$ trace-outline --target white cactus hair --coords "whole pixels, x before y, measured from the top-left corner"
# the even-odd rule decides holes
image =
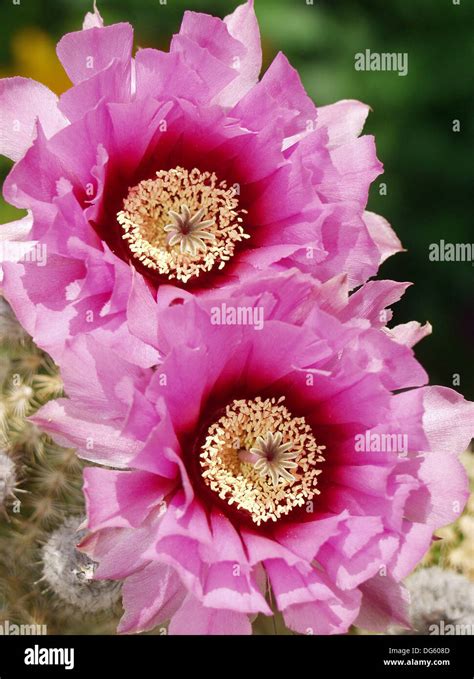
[[[421,568],[411,575],[405,583],[410,594],[410,616],[413,630],[407,634],[428,634],[430,626],[438,624],[442,621],[447,625],[470,625],[474,630],[474,584],[461,574],[450,570],[444,570],[437,566],[426,568]]]
[[[97,564],[82,552],[77,549],[78,542],[86,535],[87,531],[78,529],[85,517],[79,516],[68,516],[62,524],[46,537],[45,542],[41,550],[41,559],[43,575],[42,579],[47,585],[49,589],[60,601],[69,605],[84,614],[93,614],[114,609],[120,597],[121,583],[116,581],[94,580],[93,577]]]
[[[14,497],[17,481],[15,464],[11,457],[4,451],[0,449],[0,507],[4,506],[8,499]]]

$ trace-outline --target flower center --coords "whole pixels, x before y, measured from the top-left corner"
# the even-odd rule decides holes
[[[145,180],[129,190],[123,209],[116,217],[124,232],[122,237],[127,241],[132,255],[146,267],[170,279],[177,279],[185,284],[189,279],[215,268],[222,269],[234,254],[237,243],[249,238],[242,227],[243,217],[247,210],[240,209],[236,186],[229,188],[224,180],[219,182],[215,173],[202,172],[196,168],[190,171],[177,167],[170,170],[157,171],[155,179]]]
[[[206,485],[227,503],[248,512],[257,525],[270,520],[275,522],[295,508],[302,506],[320,492],[317,488],[318,477],[322,470],[317,468],[318,463],[324,461],[322,454],[325,446],[318,446],[309,426],[303,417],[294,417],[284,404],[285,396],[278,399],[235,400],[226,407],[225,414],[209,427],[200,454],[201,475]]]

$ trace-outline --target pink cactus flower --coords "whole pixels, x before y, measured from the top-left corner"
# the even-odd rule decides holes
[[[474,406],[451,389],[425,386],[428,377],[414,357],[412,346],[431,330],[414,322],[388,330],[389,306],[399,299],[408,285],[386,281],[370,282],[349,297],[347,276],[338,276],[322,284],[296,270],[258,276],[203,297],[162,285],[154,310],[146,297],[134,300],[131,326],[162,358],[155,370],[140,368],[114,355],[96,336],[81,336],[70,343],[62,370],[69,398],[49,403],[34,419],[60,442],[76,446],[83,457],[104,466],[85,469],[89,535],[81,547],[99,564],[95,577],[124,580],[121,632],[137,632],[168,623],[170,634],[249,634],[254,617],[280,611],[288,628],[301,634],[342,634],[353,624],[380,632],[390,624],[406,625],[406,601],[401,580],[411,572],[429,548],[435,528],[451,523],[461,512],[468,494],[466,474],[456,456],[466,448],[474,432]]]
[[[105,27],[98,11],[87,15],[83,30],[63,36],[56,51],[74,86],[59,98],[41,84],[21,77],[0,80],[1,137],[0,152],[16,162],[3,187],[6,201],[29,212],[25,218],[0,228],[1,239],[31,244],[28,257],[17,247],[18,256],[7,257],[3,265],[3,289],[21,322],[37,343],[60,362],[66,339],[88,332],[107,333],[110,345],[122,346],[134,277],[142,293],[153,297],[162,283],[201,294],[270,268],[283,271],[295,266],[322,282],[345,270],[353,287],[375,274],[381,261],[401,247],[385,219],[365,211],[369,187],[381,171],[372,136],[360,136],[369,107],[351,100],[317,108],[306,94],[298,75],[280,53],[259,82],[262,46],[251,0],[223,20],[186,11],[179,34],[173,37],[169,53],[141,48],[133,58],[133,28],[125,22]],[[126,356],[146,368],[155,362],[157,356],[129,337]],[[48,261],[39,263],[34,255],[38,246],[45,247]]]

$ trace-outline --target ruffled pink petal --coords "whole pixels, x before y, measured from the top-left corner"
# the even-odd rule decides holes
[[[162,52],[155,49],[146,48],[138,51],[135,58],[137,98],[144,99],[151,95],[157,99],[168,100],[175,98],[187,99],[193,102],[209,103],[226,85],[229,81],[230,74],[228,69],[224,67],[215,70],[215,79],[208,78],[205,82],[193,68],[193,63],[187,63],[180,52],[168,53]]]
[[[77,404],[83,404],[84,411],[89,411],[90,415],[101,417],[101,413],[107,413],[107,419],[123,418],[128,411],[130,402],[135,389],[139,389],[145,378],[145,373],[135,365],[120,359],[111,352],[110,347],[98,341],[94,335],[83,334],[71,342],[67,342],[66,352],[62,364],[62,377],[67,395]],[[88,380],[84,381],[84,374],[89,376]],[[81,366],[80,373],[76,366]]]
[[[218,609],[222,608],[249,614],[256,614],[260,613],[271,615],[272,611],[259,590],[252,574],[246,573],[239,563],[220,561],[209,566],[203,586],[202,602],[205,606]]]
[[[342,100],[333,104],[319,107],[317,114],[317,128],[322,127],[327,128],[329,142],[327,147],[332,148],[349,142],[353,139],[358,137],[362,131],[370,109],[367,105],[355,100]]]
[[[206,608],[197,600],[189,595],[177,613],[173,617],[169,626],[169,634],[174,635],[250,635],[252,631],[251,623],[247,615],[230,610]]]
[[[405,433],[408,439],[408,450],[413,453],[418,453],[426,448],[428,443],[423,423],[423,415],[424,411],[423,398],[423,389],[417,389],[396,394],[392,399],[392,409],[394,420],[394,430]],[[382,431],[391,431],[389,427],[381,430]]]
[[[93,560],[99,563],[94,573],[95,579],[116,579],[121,580],[142,569],[152,561],[148,552],[152,551],[157,520],[152,521],[148,520],[138,528],[110,528],[91,533],[80,543],[79,548],[86,553]]]
[[[462,396],[455,391],[444,387],[428,387],[423,390],[424,398],[425,414],[423,420],[426,433],[430,445],[430,449],[436,452],[444,452],[454,454],[459,454],[465,450],[474,436],[474,403],[466,401]]]
[[[432,325],[428,322],[423,325],[415,321],[412,321],[405,324],[402,324],[388,330],[389,335],[395,339],[395,341],[399,342],[407,346],[412,347],[424,338],[432,333]]]
[[[461,463],[450,455],[443,453],[427,452],[419,467],[417,475],[421,482],[419,490],[411,494],[406,507],[407,515],[415,520],[424,522],[431,526],[433,530],[454,522],[462,512],[469,495],[469,480]]]
[[[203,560],[210,562],[214,561],[218,554],[223,560],[240,564],[248,564],[248,558],[241,537],[230,521],[224,514],[217,510],[213,509],[210,516],[212,536],[212,547],[202,549]]]
[[[147,283],[143,276],[139,275],[135,269],[132,270],[132,282],[127,304],[127,316],[128,326],[132,334],[151,346],[156,345],[158,340],[158,318],[156,301],[156,297],[151,288]],[[163,286],[159,286],[161,291]]]
[[[261,612],[267,614],[271,612],[261,592],[249,565],[242,561],[225,560],[231,555],[228,547],[224,545],[224,553],[216,551],[217,546],[209,529],[206,515],[195,501],[188,511],[180,516],[175,509],[174,499],[163,516],[157,536],[158,540],[156,548],[160,560],[175,568],[184,584],[206,607],[217,608],[230,608],[235,611],[252,614]],[[232,538],[238,542],[238,535]],[[227,529],[227,536],[231,537]]]
[[[218,91],[221,92],[239,76],[233,65],[239,60],[243,59],[246,53],[245,47],[231,36],[225,25],[220,19],[205,14],[189,11],[185,11],[180,31],[172,40],[170,48],[170,54],[179,54],[188,68],[193,69],[203,81],[205,86],[209,87],[208,83],[219,83]]]
[[[116,102],[125,103],[131,100],[131,61],[124,61],[115,58],[107,67],[68,90],[60,97],[59,108],[71,122],[79,120],[101,102],[108,103]]]
[[[153,367],[159,363],[160,355],[158,351],[151,346],[143,342],[140,338],[130,334],[126,321],[126,313],[124,310],[122,313],[114,315],[110,322],[107,322],[107,314],[104,315],[104,325],[94,331],[94,334],[102,344],[106,346],[119,357],[128,362],[145,369]],[[85,331],[83,329],[74,327],[77,332]],[[106,304],[110,303],[109,299]]]
[[[404,388],[424,386],[428,381],[428,375],[416,359],[411,349],[404,344],[395,342],[378,329],[371,329],[360,336],[360,350],[358,360],[359,367],[364,371],[379,374],[383,382],[388,389],[395,390]]]
[[[371,184],[383,171],[383,167],[376,157],[375,142],[373,136],[365,135],[331,150],[331,159],[336,172],[328,172],[319,186],[318,191],[324,198],[330,201],[356,201],[364,209],[368,199],[368,191]]]
[[[304,568],[297,566],[290,567],[283,559],[265,560],[265,568],[271,583],[273,593],[279,610],[283,611],[291,606],[312,602],[330,602],[334,597],[333,589],[326,583],[326,578],[315,569],[310,567]]]
[[[369,278],[377,273],[380,262],[380,254],[359,214],[353,210],[353,204],[338,203],[325,213],[321,226],[322,246],[327,256],[315,265],[308,260],[306,248],[302,248],[301,255],[306,261],[299,259],[298,267],[309,272],[314,268],[319,279],[325,281],[343,272],[347,273],[349,286],[351,289],[363,283]]]
[[[159,527],[157,548],[161,551],[161,543],[164,543],[168,538],[183,537],[192,539],[197,545],[199,542],[199,560],[203,565],[205,560],[201,558],[201,548],[203,547],[207,549],[212,548],[213,541],[207,514],[200,502],[196,500],[187,507],[183,503],[184,496],[183,492],[178,491],[170,501]],[[184,569],[191,573],[197,574],[191,563],[189,570],[183,562]],[[174,553],[173,547],[169,550],[164,546],[164,550],[170,553]],[[182,558],[178,555],[177,560],[180,564]]]
[[[348,276],[345,272],[337,275],[323,283],[318,288],[318,298],[321,308],[337,317],[340,311],[344,309],[347,304],[349,297],[349,291]]]
[[[388,569],[391,575],[398,581],[402,580],[410,574],[415,567],[422,559],[431,545],[433,530],[431,526],[410,521],[404,521],[402,525],[400,545],[392,560],[388,565]]]
[[[323,544],[330,540],[340,532],[340,526],[348,516],[347,512],[342,512],[340,515],[330,516],[326,518],[320,518],[316,521],[277,526],[275,532],[275,540],[289,550],[306,562],[311,563],[316,556]]]
[[[83,31],[91,28],[103,28],[104,24],[102,17],[98,9],[94,0],[94,11],[87,13],[84,19],[83,26]]]
[[[176,432],[181,433],[192,430],[198,420],[201,411],[201,407],[208,392],[208,386],[210,366],[212,359],[204,347],[197,349],[184,347],[170,353],[155,375],[147,393],[148,398],[164,399]]]
[[[308,120],[316,120],[317,112],[314,104],[305,92],[298,73],[289,63],[287,59],[283,54],[279,53],[266,72],[259,83],[243,98],[239,102],[230,114],[240,119],[246,128],[257,131],[271,126],[273,133],[280,128],[280,134],[282,139],[303,133],[306,129]]]
[[[406,590],[389,576],[385,576],[378,574],[358,587],[362,593],[362,599],[360,611],[355,623],[359,628],[375,632],[384,632],[389,625],[396,624],[406,628],[410,628],[408,613],[408,598]]]
[[[79,456],[100,464],[108,464],[117,467],[128,467],[131,461],[138,453],[142,445],[137,440],[124,438],[119,429],[108,423],[95,422],[91,421],[90,414],[85,420],[83,413],[72,405],[71,400],[61,399],[47,403],[31,418],[34,423],[47,432],[61,445],[68,447],[77,447]]]
[[[377,425],[387,415],[390,404],[390,398],[387,392],[381,385],[380,379],[374,374],[368,374],[361,377],[359,370],[356,378],[350,374],[348,365],[347,379],[336,380],[330,376],[315,374],[314,386],[308,396],[316,401],[319,405],[321,416],[321,421],[327,423],[331,426],[344,424],[349,422],[353,425],[357,425],[359,432]],[[304,379],[304,370],[298,373],[299,380]],[[352,476],[352,469],[347,473]]]
[[[360,550],[354,551],[347,548],[342,539],[337,539],[322,548],[318,555],[318,560],[329,575],[332,581],[342,590],[354,590],[357,586],[375,575],[382,566],[386,565],[397,551],[399,543],[397,536],[384,535],[382,530],[378,535],[372,532],[373,537],[369,538],[371,533],[363,537],[366,542]],[[356,530],[357,525],[363,526],[366,524],[370,526],[370,517],[357,517],[352,520],[349,530]]]
[[[47,204],[51,214],[55,215],[55,210],[51,205],[58,194],[58,180],[62,178],[73,179],[70,172],[53,152],[39,120],[36,118],[36,138],[32,146],[27,150],[25,155],[12,169],[5,181],[3,189],[5,199],[13,205],[21,209],[33,208],[36,218],[36,210],[43,203]],[[35,177],[36,181],[32,182],[31,177]]]
[[[363,217],[365,223],[369,231],[371,237],[379,249],[380,255],[380,264],[393,255],[403,251],[402,244],[391,227],[387,220],[382,217],[371,212],[365,211]]]
[[[84,276],[83,263],[49,255],[47,260],[52,266],[52,272],[48,267],[39,267],[34,263],[20,262],[22,263],[4,262],[2,266],[3,274],[3,288],[5,297],[9,300],[17,318],[38,345],[49,353],[55,360],[59,358],[60,354],[57,350],[58,345],[64,346],[64,339],[69,336],[69,324],[76,312],[73,307],[65,308],[59,315],[57,312],[67,293],[68,286]],[[49,297],[43,301],[52,304],[50,308],[43,304],[42,290],[48,290],[54,293],[60,291],[59,298]],[[41,288],[30,287],[32,280],[42,284]]]
[[[172,488],[173,484],[167,480],[162,480],[158,476],[144,472],[128,471],[116,471],[97,468],[87,468],[84,472],[84,493],[87,501],[88,519],[88,528],[93,531],[106,528],[128,528],[140,526],[151,510],[162,502],[165,496]]]
[[[159,560],[169,565],[175,569],[186,587],[190,591],[201,600],[203,595],[203,584],[207,569],[200,556],[200,549],[199,542],[182,530],[180,536],[177,530],[175,534],[161,538],[157,547],[157,555]],[[168,512],[166,512],[162,524],[166,521]]]
[[[120,633],[136,633],[149,630],[170,620],[176,613],[183,603],[187,593],[175,571],[167,566],[159,563],[154,562],[127,578],[122,589],[124,613],[117,630]]]
[[[302,558],[290,549],[274,540],[271,536],[267,537],[249,529],[242,528],[240,532],[241,537],[248,553],[248,558],[249,562],[252,566],[256,566],[266,560],[279,559],[284,559],[287,564],[291,566],[301,563]]]
[[[39,120],[45,135],[49,138],[66,126],[68,121],[58,109],[58,97],[45,86],[33,80],[19,77],[0,79],[0,106],[2,113],[0,121],[0,154],[4,155],[15,161],[20,160],[32,144],[36,134],[36,121]]]
[[[233,106],[257,81],[261,66],[261,51],[259,30],[253,7],[253,0],[240,7],[223,21],[208,15],[187,11],[184,16],[179,34],[173,37],[170,52],[181,52],[186,63],[207,83],[217,77],[221,83],[221,91],[213,101],[223,106]]]
[[[274,224],[293,219],[301,222],[302,214],[308,205],[308,196],[313,193],[310,182],[311,178],[309,173],[296,164],[286,164],[275,171],[268,180],[262,191],[257,197],[253,205],[253,209],[258,218],[259,228],[270,225],[275,228]],[[285,195],[287,199],[283,203],[280,199],[281,195]]]
[[[311,635],[319,635],[342,634],[346,633],[358,614],[360,606],[361,594],[358,590],[343,592],[333,588],[333,597],[327,601],[317,601],[292,605],[283,612],[285,623],[290,629],[302,634]]]
[[[180,473],[175,459],[169,452],[174,451],[181,452],[181,447],[176,435],[171,419],[161,399],[155,412],[155,420],[154,425],[148,433],[145,443],[134,459],[134,466],[139,469],[156,473],[167,478],[175,478]],[[130,431],[132,436],[136,426],[128,419],[125,431]],[[163,449],[163,455],[157,455],[155,451]],[[140,418],[141,416],[140,411],[136,411]],[[150,417],[150,424],[152,424],[151,415]]]
[[[101,28],[95,27],[65,35],[58,44],[57,49],[58,56],[72,82],[76,84],[88,79],[105,69],[114,58],[125,62],[131,59],[133,43],[133,29],[131,25],[126,23],[119,23]]]
[[[123,435],[128,438],[134,438],[146,442],[157,422],[157,411],[154,405],[148,401],[144,395],[138,390],[134,390],[131,401],[125,420],[121,429]]]
[[[390,317],[384,312],[388,307],[399,300],[411,283],[406,283],[390,281],[370,281],[363,286],[350,297],[348,305],[340,315],[341,321],[346,321],[353,317],[366,318],[376,327],[381,327],[385,326]]]
[[[246,47],[246,54],[240,61],[238,69],[239,75],[233,83],[219,96],[218,103],[223,106],[232,106],[239,100],[257,83],[262,65],[262,52],[259,25],[254,10],[254,0],[249,0],[244,4],[240,5],[233,13],[225,17],[224,21],[231,36],[237,40]]]
[[[26,216],[18,220],[5,224],[0,225],[0,241],[23,241],[28,236],[31,231],[33,220],[31,212],[29,212]]]

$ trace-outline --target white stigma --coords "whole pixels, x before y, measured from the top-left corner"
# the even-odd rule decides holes
[[[164,231],[169,234],[169,238],[168,242],[169,246],[180,245],[180,250],[182,254],[188,254],[194,257],[199,250],[206,251],[207,247],[205,240],[214,242],[216,239],[215,235],[206,230],[214,224],[214,220],[203,220],[206,211],[203,207],[193,215],[187,205],[183,203],[180,214],[171,209],[168,214],[173,221],[164,227]]]
[[[298,456],[298,452],[291,452],[292,443],[282,444],[282,434],[279,432],[274,433],[268,432],[265,437],[259,436],[256,440],[256,445],[250,449],[250,453],[257,458],[254,463],[254,467],[260,474],[260,476],[269,476],[275,486],[279,483],[280,478],[286,481],[294,481],[295,477],[287,470],[297,468],[298,464],[293,460]]]

